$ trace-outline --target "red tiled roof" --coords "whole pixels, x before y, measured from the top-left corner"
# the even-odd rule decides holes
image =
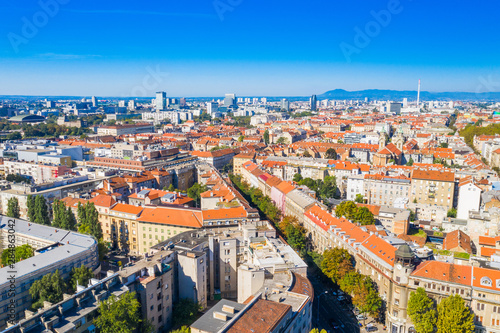
[[[244,207],[240,206],[241,207],[229,208],[225,208],[205,210],[202,211],[203,216],[203,220],[233,219],[238,218],[243,218],[247,216],[247,213]]]
[[[471,285],[472,267],[470,266],[450,264],[448,263],[436,261],[426,261],[417,266],[417,268],[412,273],[411,275],[414,276],[442,281],[450,282],[469,286]]]
[[[392,266],[394,265],[395,255],[396,248],[384,240],[380,238],[376,235],[372,235],[366,239],[362,244],[366,249],[387,263]]]
[[[118,203],[110,210],[129,214],[139,215],[143,209],[143,207],[140,207],[132,205],[120,203]]]
[[[202,228],[202,214],[200,210],[163,207],[150,208],[146,207],[143,211],[141,215],[137,220],[144,222],[156,223],[179,226],[187,227],[192,228]]]
[[[455,178],[455,174],[453,172],[449,172],[445,171],[444,172],[432,170],[427,170],[415,169],[412,173],[412,179],[418,179],[436,181],[449,182],[453,182]]]

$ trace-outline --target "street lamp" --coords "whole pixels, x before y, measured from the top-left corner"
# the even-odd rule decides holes
[[[317,323],[319,328],[319,312],[320,308],[319,303],[320,305],[320,300],[321,296],[326,295],[324,294],[328,294],[328,291],[325,291],[319,295],[318,298],[318,304],[317,319]]]

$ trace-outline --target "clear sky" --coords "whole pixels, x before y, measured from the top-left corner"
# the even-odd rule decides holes
[[[272,0],[182,0],[100,1],[53,0],[29,1],[3,1],[0,6],[0,95],[20,94],[24,95],[151,96],[158,90],[165,90],[169,96],[220,96],[230,92],[242,96],[303,96],[338,88],[347,90],[378,89],[416,90],[418,78],[422,79],[422,91],[500,91],[500,1],[403,0],[399,1],[321,0],[294,1]]]

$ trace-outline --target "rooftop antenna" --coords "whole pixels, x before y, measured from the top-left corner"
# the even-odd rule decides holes
[[[418,88],[417,101],[417,108],[419,107],[420,99],[420,91],[421,83],[419,78],[418,84]]]

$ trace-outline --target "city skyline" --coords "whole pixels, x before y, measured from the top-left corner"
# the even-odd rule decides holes
[[[375,4],[355,3],[323,3],[315,0],[306,7],[302,4],[231,1],[232,5],[225,1],[182,3],[157,2],[146,11],[139,3],[121,2],[118,10],[115,1],[105,4],[89,1],[84,4],[52,0],[21,7],[14,4],[4,4],[4,37],[0,42],[0,70],[3,74],[0,89],[2,95],[90,95],[125,97],[152,97],[157,90],[166,90],[173,96],[199,97],[204,96],[217,96],[234,91],[241,96],[308,96],[339,88],[349,90],[378,89],[415,90],[417,79],[422,79],[422,90],[434,92],[450,91],[483,92],[500,91],[500,73],[497,54],[500,49],[493,34],[500,24],[486,14],[495,11],[499,5],[484,2],[471,6],[444,1],[436,4],[429,1],[388,1]]]

